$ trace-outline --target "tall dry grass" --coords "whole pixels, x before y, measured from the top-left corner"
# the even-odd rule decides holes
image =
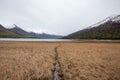
[[[60,45],[57,49],[58,54],[58,58],[60,65],[60,69],[64,80],[120,80],[120,43],[61,43],[51,43],[33,42],[0,42],[0,80],[53,80],[53,73],[55,66],[55,56],[56,58],[55,48],[59,45]]]
[[[0,42],[0,80],[53,80],[53,74],[55,59],[54,61],[55,55],[54,48],[56,45],[57,44],[45,43],[39,43],[35,42],[37,43],[14,42]]]
[[[65,43],[60,46],[58,50],[59,54],[59,59],[61,66],[61,71],[63,75],[65,80],[120,80],[120,43]]]

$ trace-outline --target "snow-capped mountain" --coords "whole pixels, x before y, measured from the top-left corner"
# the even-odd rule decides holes
[[[107,18],[95,24],[84,29],[71,34],[65,37],[65,38],[69,38],[82,39],[120,39],[120,15],[116,15],[108,17]]]

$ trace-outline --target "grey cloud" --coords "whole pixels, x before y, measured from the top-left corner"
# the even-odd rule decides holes
[[[115,14],[119,14],[120,12],[120,0],[0,0],[0,23],[4,25],[8,25],[15,24],[19,25],[20,27],[29,31],[41,32],[45,32],[53,34],[59,34],[66,35],[70,33],[74,32],[87,27],[109,16]]]

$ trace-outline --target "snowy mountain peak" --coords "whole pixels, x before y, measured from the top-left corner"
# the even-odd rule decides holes
[[[114,15],[110,17],[110,20],[114,22],[120,22],[120,15]]]
[[[116,22],[120,23],[120,15],[113,15],[109,17],[108,17],[105,19],[93,25],[88,27],[87,29],[89,29],[95,27],[96,27],[110,21],[112,22]]]
[[[13,28],[20,29],[16,24],[13,24],[12,26]]]

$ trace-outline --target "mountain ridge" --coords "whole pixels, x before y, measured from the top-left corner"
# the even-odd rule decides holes
[[[101,21],[86,28],[70,34],[71,35],[69,35],[63,38],[76,39],[120,39],[120,15],[115,15],[117,16],[108,17],[105,19]]]
[[[12,36],[12,37],[19,38],[23,38],[21,37],[26,38],[39,38],[46,39],[44,38],[51,39],[49,38],[53,39],[54,37],[54,39],[64,37],[60,35],[59,35],[45,34],[47,33],[43,34],[33,32],[29,32],[21,28],[14,24],[12,25],[15,27],[10,28],[6,28],[0,24],[0,37],[7,37],[8,38]],[[4,34],[8,34],[4,32],[3,34],[3,32],[4,30],[13,34],[13,35],[9,36],[11,35],[1,35]],[[15,35],[19,35],[17,36],[13,36]]]

